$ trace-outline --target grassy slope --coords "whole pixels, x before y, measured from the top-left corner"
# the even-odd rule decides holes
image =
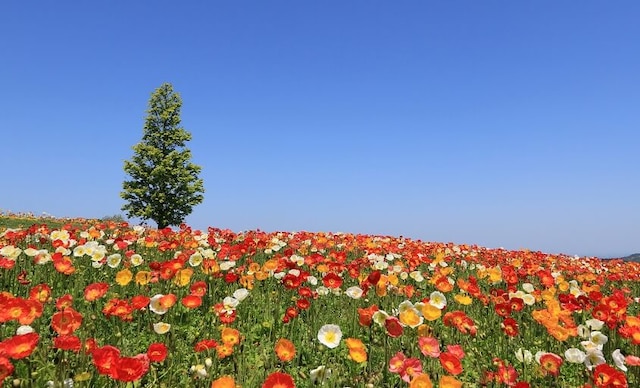
[[[46,224],[51,229],[56,229],[60,228],[64,225],[70,223],[79,226],[84,225],[91,220],[77,219],[58,219],[46,217],[38,217],[26,215],[8,215],[0,214],[0,231],[8,229],[15,229],[19,228],[21,229],[28,228],[35,224],[41,225],[42,224]]]

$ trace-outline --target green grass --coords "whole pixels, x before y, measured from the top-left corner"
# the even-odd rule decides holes
[[[97,220],[77,219],[60,219],[51,217],[37,216],[26,214],[12,215],[14,214],[0,214],[0,231],[8,229],[26,229],[34,225],[45,225],[50,229],[57,229],[62,228],[65,224],[70,224],[76,227],[81,227],[91,222],[95,222]]]

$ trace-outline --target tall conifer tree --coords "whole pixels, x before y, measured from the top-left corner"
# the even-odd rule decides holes
[[[134,154],[132,159],[124,162],[124,171],[132,178],[123,182],[123,190],[120,195],[127,202],[122,208],[128,216],[156,222],[159,229],[172,225],[179,225],[192,212],[192,208],[203,201],[204,186],[203,180],[198,177],[202,167],[191,163],[191,152],[186,146],[186,142],[191,141],[192,135],[180,126],[181,121],[180,112],[182,101],[178,93],[174,92],[171,84],[164,83],[152,93],[143,130],[142,140],[133,147]]]

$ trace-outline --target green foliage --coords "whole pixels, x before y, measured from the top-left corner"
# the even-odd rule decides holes
[[[155,221],[159,228],[182,223],[187,215],[191,213],[193,207],[203,201],[204,188],[202,179],[198,177],[201,167],[190,162],[192,154],[185,144],[191,139],[191,134],[181,127],[180,110],[182,101],[178,93],[174,92],[171,84],[163,83],[151,96],[144,126],[142,140],[133,147],[134,153],[132,159],[124,162],[124,170],[132,179],[124,181],[121,196],[127,202],[122,208],[128,216]]]

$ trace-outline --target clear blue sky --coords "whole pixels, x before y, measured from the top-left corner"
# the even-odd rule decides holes
[[[3,2],[0,6],[0,129],[2,133],[0,210],[71,217],[101,217],[120,213],[124,161],[132,156],[131,147],[140,140],[149,96],[162,82],[170,82],[183,98],[182,124],[192,135],[193,162],[202,166],[206,200],[186,219],[194,228],[218,227],[236,230],[351,232],[411,237],[415,239],[580,255],[621,256],[640,251],[640,1],[366,1],[362,0],[270,1],[121,1]]]

